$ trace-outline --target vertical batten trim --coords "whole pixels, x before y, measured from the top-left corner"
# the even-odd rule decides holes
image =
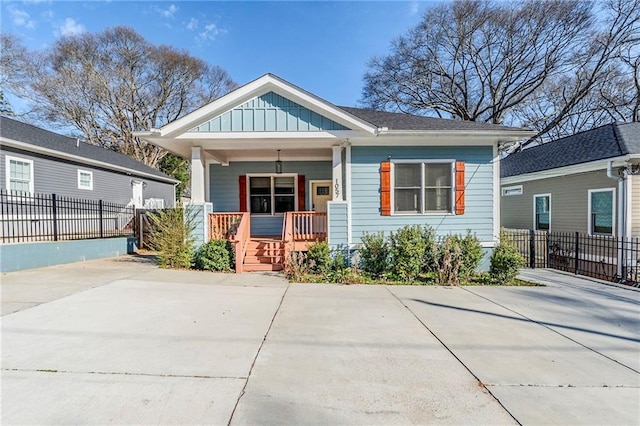
[[[347,244],[350,249],[353,243],[352,238],[352,207],[351,205],[353,201],[352,199],[351,192],[352,171],[351,164],[351,146],[347,145],[345,148],[345,172],[346,176],[345,183],[345,196],[347,203]]]
[[[500,189],[500,156],[498,152],[498,146],[497,143],[493,145],[493,161],[492,159],[493,171],[493,241],[498,243],[500,234],[500,226],[501,220],[500,215],[501,209],[500,202],[501,204]]]
[[[342,201],[344,196],[343,192],[342,165],[342,146],[332,146],[332,201]]]

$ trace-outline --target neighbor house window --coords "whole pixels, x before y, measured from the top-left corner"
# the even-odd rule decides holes
[[[93,190],[93,172],[79,169],[78,172],[78,189]]]
[[[394,213],[399,214],[450,213],[453,208],[453,182],[454,162],[435,162],[418,161],[414,162],[393,162],[393,198]]]
[[[615,189],[609,189],[589,190],[589,204],[588,208],[589,216],[589,234],[613,235],[614,226],[615,208],[614,200],[615,198]]]
[[[295,210],[296,178],[294,175],[286,176],[280,174],[276,176],[271,175],[267,176],[249,176],[249,190],[250,212],[256,214],[271,214],[282,213]]]
[[[6,186],[7,190],[28,193],[34,193],[34,169],[33,162],[34,161],[15,157],[6,156]]]
[[[542,195],[534,195],[534,222],[535,230],[550,230],[551,210],[551,194],[544,194]]]

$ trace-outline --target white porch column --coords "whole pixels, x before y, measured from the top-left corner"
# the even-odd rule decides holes
[[[332,146],[332,189],[332,201],[343,201],[343,191],[342,156],[342,146]]]
[[[205,203],[205,184],[204,153],[201,147],[192,147],[191,152],[191,203]]]

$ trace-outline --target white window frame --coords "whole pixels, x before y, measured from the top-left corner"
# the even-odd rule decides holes
[[[550,232],[552,225],[552,197],[551,193],[547,193],[543,194],[533,194],[533,229],[536,231],[540,230],[541,231],[546,231]],[[549,199],[548,207],[549,221],[549,229],[547,230],[541,229],[543,230],[537,228],[536,213],[536,199],[540,197],[548,197]]]
[[[88,170],[78,169],[77,171],[77,175],[78,189],[85,190],[93,190],[93,172]],[[81,175],[84,174],[88,174],[90,177],[90,183],[88,187],[86,186],[82,186],[81,181]]]
[[[275,177],[294,177],[294,211],[298,211],[298,173],[256,173],[254,174],[246,174],[246,186],[247,210],[252,216],[273,217],[284,216],[285,212],[276,213],[275,210]],[[251,207],[250,178],[254,177],[271,177],[271,213],[251,213]]]
[[[28,163],[30,166],[29,191],[29,194],[34,194],[34,164],[33,160],[13,156],[5,155],[5,163],[6,179],[5,184],[7,191],[11,190],[10,181],[11,183],[10,162],[15,161],[24,163]]]
[[[603,188],[599,189],[588,189],[588,235],[609,236],[616,236],[616,192],[615,188]],[[592,199],[591,197],[592,193],[596,193],[599,192],[612,192],[612,230],[611,234],[605,233],[597,233],[593,231],[592,225]]]
[[[502,196],[516,196],[523,195],[523,185],[516,185],[514,186],[503,187],[502,189]]]
[[[390,196],[391,210],[391,215],[404,216],[438,216],[455,215],[455,198],[456,190],[455,167],[456,159],[431,159],[427,160],[421,159],[409,160],[391,160],[390,180],[391,192]],[[395,212],[395,164],[421,164],[421,198],[422,200],[420,212]],[[425,164],[445,164],[449,163],[451,166],[451,203],[449,211],[443,211],[425,210],[425,202],[424,198],[425,186]]]

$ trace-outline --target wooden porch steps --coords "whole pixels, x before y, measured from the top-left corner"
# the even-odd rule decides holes
[[[243,270],[248,272],[253,271],[279,271],[284,269],[285,246],[283,241],[274,237],[267,237],[263,238],[255,237],[249,240],[243,264]]]

